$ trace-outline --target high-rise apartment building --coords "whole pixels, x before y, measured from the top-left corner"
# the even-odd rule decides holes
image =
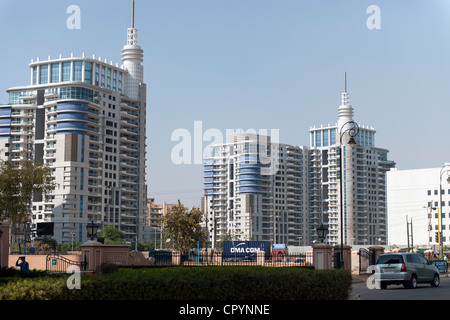
[[[145,180],[146,120],[146,85],[143,80],[143,51],[137,42],[137,30],[132,17],[132,24],[127,33],[127,43],[122,50],[122,66],[94,56],[89,59],[86,55],[32,60],[30,64],[30,85],[8,88],[9,104],[0,107],[0,146],[2,160],[17,161],[23,157],[42,161],[50,167],[56,187],[47,199],[35,194],[31,207],[32,213],[31,226],[34,231],[38,222],[54,222],[54,238],[59,242],[86,241],[86,224],[92,221],[101,225],[113,225],[125,233],[128,240],[141,239],[143,235],[147,193]]]
[[[269,137],[242,133],[229,136],[227,143],[214,146],[211,157],[205,159],[204,172],[204,193],[205,222],[211,243],[224,239],[237,238],[241,240],[260,240],[291,245],[309,245],[318,240],[316,229],[322,224],[327,225],[329,229],[327,242],[333,245],[339,244],[341,238],[340,179],[342,175],[342,189],[344,243],[354,245],[385,244],[387,234],[386,191],[386,172],[396,164],[387,159],[388,150],[375,147],[375,129],[361,126],[356,137],[356,146],[346,145],[347,140],[345,124],[353,120],[353,109],[349,102],[349,96],[346,89],[342,96],[342,103],[338,110],[338,122],[333,126],[310,128],[310,147],[289,145],[271,141]],[[342,174],[340,157],[342,147]],[[267,170],[268,166],[276,170]],[[341,131],[343,138],[341,147]]]
[[[244,240],[267,241],[297,245],[308,242],[308,202],[306,197],[308,182],[306,174],[308,166],[309,152],[306,148],[293,146],[272,141],[268,136],[244,133],[237,133],[229,136],[227,143],[213,147],[211,157],[205,159],[204,174],[205,195],[202,202],[205,214],[206,226],[209,239],[213,247],[217,241],[226,239],[235,240]]]
[[[338,109],[338,120],[336,125],[310,129],[310,148],[320,151],[315,153],[313,165],[310,169],[310,181],[315,181],[310,186],[310,196],[311,212],[311,229],[317,228],[323,220],[328,221],[328,242],[332,245],[341,244],[341,222],[343,233],[343,243],[350,245],[376,245],[386,244],[387,236],[386,172],[395,166],[394,162],[388,159],[388,150],[375,146],[375,129],[359,125],[354,137],[356,142],[354,146],[348,144],[348,135],[353,117],[353,108],[349,102],[349,95],[345,86],[345,91],[342,95],[342,102]],[[341,187],[340,180],[342,176],[342,205],[343,211],[341,216]]]

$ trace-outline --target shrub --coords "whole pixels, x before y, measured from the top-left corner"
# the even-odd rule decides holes
[[[351,277],[349,272],[342,270],[315,270],[299,268],[251,267],[172,267],[162,268],[121,269],[117,272],[94,276],[81,276],[81,289],[69,290],[66,285],[67,277],[53,277],[49,276],[35,279],[23,279],[11,281],[4,285],[0,285],[0,299],[67,299],[84,300],[88,299],[101,300],[325,300],[338,300],[347,299],[351,285]]]

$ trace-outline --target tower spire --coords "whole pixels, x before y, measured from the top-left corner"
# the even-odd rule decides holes
[[[131,27],[127,29],[127,44],[123,47],[122,52],[122,56],[123,66],[128,72],[125,80],[124,87],[123,91],[125,95],[136,100],[139,100],[140,94],[140,87],[143,82],[143,68],[142,64],[143,60],[143,51],[138,44],[138,30],[134,26],[134,17],[135,9],[134,11],[135,2],[136,1],[132,0]]]
[[[344,72],[344,93],[347,93],[347,79],[346,72]]]
[[[338,130],[341,130],[342,125],[349,121],[353,120],[353,108],[350,104],[349,99],[349,94],[347,91],[347,75],[345,71],[344,76],[344,91],[341,95],[341,104],[338,109]]]
[[[131,28],[135,29],[134,28],[134,12],[135,4],[134,0],[132,0],[132,11]]]
[[[138,33],[134,26],[134,20],[135,6],[135,2],[136,1],[132,0],[131,26],[127,31],[127,44],[130,45],[137,45]]]

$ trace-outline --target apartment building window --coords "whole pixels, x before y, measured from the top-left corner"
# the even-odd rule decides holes
[[[322,132],[320,131],[316,131],[315,143],[316,147],[321,147],[322,145]]]
[[[101,87],[105,87],[105,68],[103,65],[101,68]]]
[[[74,81],[82,81],[82,61],[75,61],[74,64]]]
[[[35,85],[37,84],[37,66],[34,66],[33,69],[33,79],[32,84]]]
[[[84,82],[89,83],[87,84],[92,84],[92,63],[90,62],[85,62],[85,75]]]
[[[95,67],[95,85],[98,86],[99,86],[99,65],[96,64]]]
[[[324,147],[328,147],[329,145],[329,129],[325,129],[324,131],[323,129],[323,145]]]
[[[63,72],[62,77],[63,77],[62,81],[65,82],[70,81],[71,79],[71,62],[64,62],[63,65]]]
[[[40,66],[40,76],[39,83],[42,84],[47,84],[48,82],[48,65],[46,64]]]
[[[60,64],[58,63],[55,63],[51,64],[51,83],[55,83],[59,82],[60,74],[59,75],[60,68]]]
[[[336,129],[331,129],[330,132],[330,145],[336,144]]]
[[[110,91],[111,87],[111,70],[109,67],[107,70],[107,89],[109,89]]]

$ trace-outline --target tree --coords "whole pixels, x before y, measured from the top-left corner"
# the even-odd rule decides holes
[[[223,250],[223,245],[224,241],[237,241],[240,239],[240,235],[238,234],[232,234],[231,231],[228,231],[215,243],[215,248],[221,250]]]
[[[0,163],[0,220],[9,220],[14,223],[24,222],[29,214],[29,207],[31,203],[33,194],[38,193],[46,195],[55,188],[51,174],[51,168],[38,161],[25,159],[18,162],[4,161]]]
[[[104,243],[107,244],[119,244],[124,243],[125,236],[124,232],[119,230],[115,227],[111,225],[107,225],[105,226],[104,226],[100,234],[104,239]]]
[[[172,248],[186,254],[191,249],[197,247],[197,242],[203,247],[206,243],[206,234],[202,229],[200,225],[203,214],[199,208],[193,208],[189,211],[178,199],[178,205],[172,208],[162,219],[163,227],[166,232],[164,238]]]

